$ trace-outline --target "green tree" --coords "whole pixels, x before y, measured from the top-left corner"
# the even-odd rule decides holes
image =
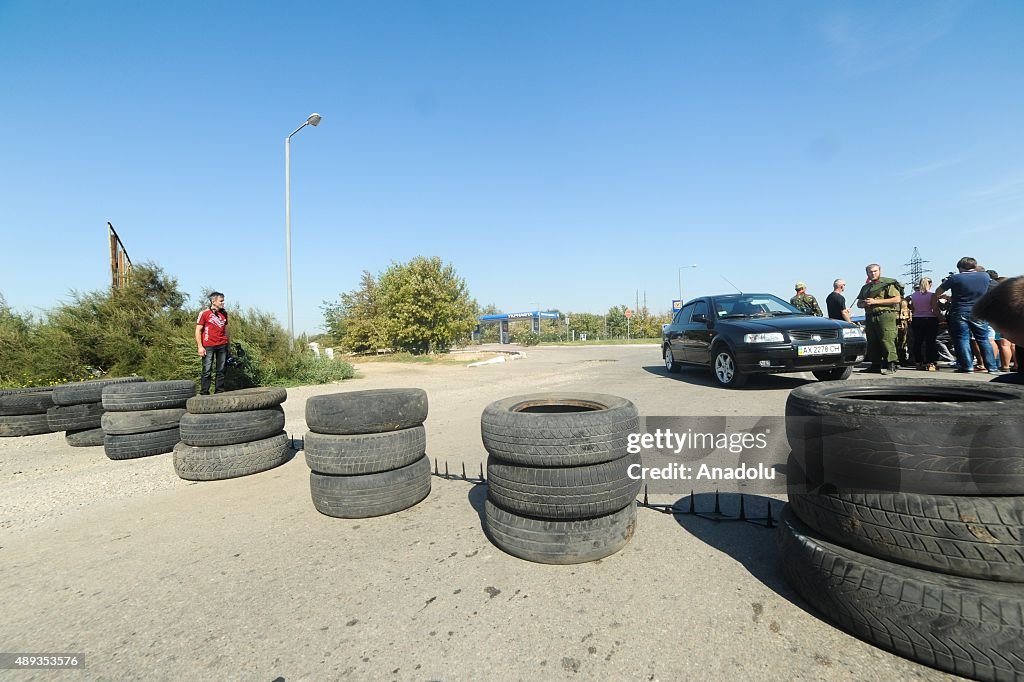
[[[369,271],[363,271],[359,289],[340,295],[339,303],[329,303],[324,306],[325,316],[325,327],[336,342],[350,352],[366,352],[389,346],[384,316],[378,304],[379,287],[377,281]]]
[[[626,338],[627,330],[627,320],[625,316],[626,305],[612,306],[606,315],[607,331],[607,338]],[[630,321],[630,332],[632,325]]]
[[[588,313],[568,313],[570,331],[576,331],[576,338],[579,338],[581,334],[587,334],[588,339],[598,339],[607,338],[605,316]]]
[[[498,343],[500,340],[500,323],[492,322],[480,324],[481,334],[480,332],[480,343]],[[477,316],[497,314],[501,313],[500,309],[493,303],[478,309]]]
[[[430,258],[418,256],[406,264],[393,263],[380,277],[377,298],[390,346],[414,353],[448,351],[455,343],[467,341],[476,325],[477,303],[470,297],[464,280],[457,276],[453,267],[437,257]]]

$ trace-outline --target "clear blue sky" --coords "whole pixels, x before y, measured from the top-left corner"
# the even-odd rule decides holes
[[[18,311],[40,311],[66,299],[69,289],[94,290],[109,283],[106,220],[118,229],[134,262],[158,261],[195,300],[206,286],[227,292],[229,306],[258,306],[286,320],[283,176],[284,137],[315,110],[324,116],[320,127],[301,130],[292,143],[294,293],[297,331],[319,331],[322,301],[357,287],[361,271],[381,272],[391,262],[436,255],[453,264],[479,302],[513,312],[539,307],[591,313],[634,302],[638,288],[654,311],[668,311],[682,265],[684,297],[730,290],[722,274],[743,288],[788,296],[799,278],[822,300],[835,277],[845,277],[855,293],[866,263],[879,261],[886,275],[899,275],[917,245],[939,275],[966,254],[1007,275],[1024,273],[1024,3],[1016,2],[475,2],[0,2],[0,189],[4,251],[0,291]]]

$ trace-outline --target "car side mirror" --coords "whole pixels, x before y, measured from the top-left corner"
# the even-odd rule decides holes
[[[698,322],[705,323],[709,320],[705,314],[695,314],[691,319],[692,322]]]

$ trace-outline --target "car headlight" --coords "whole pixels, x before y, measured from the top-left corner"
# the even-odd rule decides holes
[[[743,338],[744,343],[762,343],[783,342],[784,338],[783,334],[779,332],[775,332],[771,333],[764,333],[746,334]]]
[[[852,328],[842,328],[842,336],[844,339],[851,338],[865,338],[863,330],[859,327]]]

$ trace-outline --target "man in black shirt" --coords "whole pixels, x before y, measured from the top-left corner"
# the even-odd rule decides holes
[[[845,289],[845,281],[838,279],[833,282],[834,291],[826,297],[826,302],[828,318],[838,320],[851,321],[850,312],[846,305],[845,297],[842,294]]]

